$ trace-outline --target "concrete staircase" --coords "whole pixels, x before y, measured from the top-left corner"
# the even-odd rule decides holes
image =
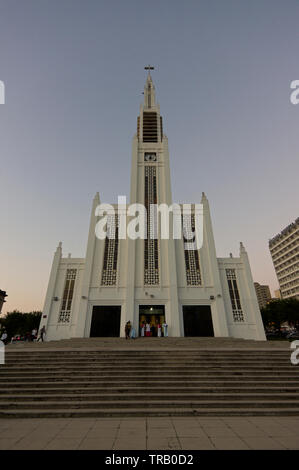
[[[260,415],[299,416],[299,366],[292,365],[290,361],[290,350],[286,349],[184,349],[134,349],[131,341],[130,348],[109,350],[73,349],[56,349],[43,347],[27,348],[7,348],[5,365],[0,366],[0,417],[83,417],[182,416],[255,416]]]

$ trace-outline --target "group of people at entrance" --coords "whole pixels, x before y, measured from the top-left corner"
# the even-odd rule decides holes
[[[162,326],[159,322],[155,325],[148,322],[142,322],[142,323],[140,327],[140,336],[143,337],[167,337],[168,335],[168,326],[166,322],[162,323]],[[135,329],[132,325],[130,321],[128,321],[125,326],[125,335],[126,339],[135,339],[136,337],[136,331]]]
[[[168,335],[168,326],[165,322],[161,324],[159,322],[155,325],[148,322],[144,322],[141,324],[140,331],[140,336],[142,337],[146,336],[147,337],[167,337]]]

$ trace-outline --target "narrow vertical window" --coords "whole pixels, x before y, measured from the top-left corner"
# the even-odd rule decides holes
[[[158,240],[151,235],[154,233],[154,220],[151,219],[152,215],[150,209],[151,204],[157,204],[157,191],[156,170],[156,166],[145,166],[145,205],[147,216],[147,237],[144,241],[144,285],[155,285],[159,284],[159,264],[158,266],[159,251]]]
[[[151,108],[151,86],[149,82],[148,87],[148,107]]]
[[[161,115],[160,117],[160,129],[161,143],[163,140],[163,121]]]
[[[235,269],[226,269],[226,276],[227,278],[230,297],[232,307],[233,319],[236,322],[244,322],[244,316],[241,305],[239,291],[237,283],[236,274]]]
[[[102,273],[101,284],[103,286],[111,286],[116,285],[117,277],[117,269],[118,253],[119,241],[118,236],[119,224],[119,220],[118,216],[108,215],[107,220],[107,235],[105,241],[104,256]]]
[[[185,244],[192,243],[194,242],[195,224],[195,218],[194,214],[182,216],[182,222],[183,232],[184,238],[184,251],[187,286],[200,286],[202,283],[199,254],[198,250],[188,249]]]
[[[75,282],[77,270],[75,269],[67,269],[66,278],[63,294],[62,303],[58,321],[60,322],[64,322],[65,323],[70,321],[70,317],[73,297],[74,291]]]

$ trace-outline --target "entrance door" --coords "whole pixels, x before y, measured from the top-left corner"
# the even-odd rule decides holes
[[[188,337],[205,336],[209,336],[213,337],[214,333],[210,306],[194,305],[190,306],[183,306],[184,333],[184,336]]]
[[[120,326],[121,306],[94,306],[93,309],[91,327],[90,333],[90,337],[120,337]]]
[[[140,330],[143,322],[151,324],[151,336],[157,336],[157,326],[158,324],[162,325],[165,321],[165,305],[139,305],[139,324]]]

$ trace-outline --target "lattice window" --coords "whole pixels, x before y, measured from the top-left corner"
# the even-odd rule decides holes
[[[155,112],[144,112],[143,115],[143,142],[158,142],[158,128],[157,113]]]
[[[156,166],[145,166],[145,206],[147,213],[147,236],[144,247],[144,285],[155,285],[159,284],[159,252],[158,239],[153,236],[155,232],[155,224],[154,215],[150,209],[151,204],[157,204],[157,189]]]
[[[77,271],[76,269],[67,269],[66,278],[63,295],[61,308],[58,321],[60,322],[67,323],[70,321],[71,309],[73,297],[75,282]]]
[[[102,273],[101,284],[103,286],[111,286],[116,285],[117,277],[118,246],[119,246],[118,232],[119,228],[119,216],[109,215],[107,217],[107,235],[105,240],[104,257]]]
[[[235,322],[244,322],[244,315],[242,311],[243,310],[233,310],[233,318]]]
[[[226,275],[228,283],[229,290],[231,302],[232,307],[233,319],[236,322],[244,322],[244,316],[241,305],[239,291],[237,283],[236,274],[235,269],[226,269]]]
[[[195,218],[194,214],[187,215],[182,216],[182,222],[184,238],[184,255],[185,259],[186,275],[187,285],[194,286],[198,286],[202,284],[201,272],[200,265],[199,254],[198,250],[192,249],[195,242]]]

